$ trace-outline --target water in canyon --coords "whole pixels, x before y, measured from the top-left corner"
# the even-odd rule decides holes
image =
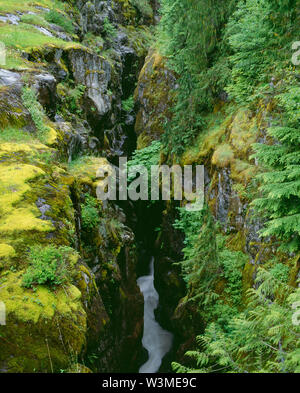
[[[169,332],[163,329],[162,328],[155,319],[154,311],[158,307],[159,301],[159,296],[154,285],[154,258],[152,257],[150,265],[150,275],[140,277],[137,281],[137,283],[144,297],[144,330],[142,342],[143,346],[148,352],[148,361],[142,365],[139,370],[139,373],[154,373],[158,371],[161,365],[163,357],[169,352],[172,346],[173,335]]]

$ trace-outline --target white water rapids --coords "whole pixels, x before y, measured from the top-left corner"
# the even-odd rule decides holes
[[[159,369],[161,365],[163,357],[168,353],[172,345],[173,335],[169,332],[163,329],[155,320],[154,310],[158,307],[159,301],[159,296],[154,286],[154,258],[152,257],[150,265],[150,275],[141,277],[136,281],[144,297],[144,330],[142,342],[143,346],[148,352],[149,357],[147,362],[141,366],[138,373],[156,373]]]

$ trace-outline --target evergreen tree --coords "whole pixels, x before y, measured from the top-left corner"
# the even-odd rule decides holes
[[[191,368],[174,362],[173,369],[178,372],[300,372],[300,366],[300,327],[293,322],[293,304],[300,299],[300,289],[295,290],[275,274],[260,267],[256,280],[257,289],[250,289],[248,305],[245,311],[238,314],[229,321],[229,328],[227,332],[216,322],[209,324],[204,334],[197,337],[198,349],[186,352],[187,356],[195,360],[195,367]]]
[[[300,86],[296,82],[296,78],[292,78],[292,83],[286,92],[277,96],[279,108],[282,112],[274,125],[267,130],[270,140],[270,144],[255,144],[255,150],[256,152],[255,157],[265,166],[266,170],[259,177],[262,183],[260,189],[261,197],[257,198],[253,203],[258,213],[266,219],[265,227],[261,232],[263,236],[274,236],[279,239],[284,241],[281,248],[285,248],[291,251],[296,251],[300,249],[300,131]]]
[[[159,34],[160,49],[168,57],[168,65],[179,75],[179,89],[176,103],[173,109],[174,114],[172,121],[166,123],[163,138],[163,142],[169,153],[178,157],[183,151],[186,145],[198,133],[202,130],[205,124],[203,117],[203,110],[211,107],[215,96],[221,89],[218,81],[226,79],[227,69],[225,60],[212,71],[224,48],[219,42],[220,33],[236,0],[162,0],[161,12],[162,16]]]

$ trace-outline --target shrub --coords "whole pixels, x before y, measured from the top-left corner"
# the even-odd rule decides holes
[[[109,20],[108,18],[105,18],[103,22],[103,30],[106,36],[107,35],[109,37],[115,37],[117,33],[116,30],[116,29],[113,25]]]
[[[84,230],[93,229],[99,224],[100,220],[97,206],[97,202],[96,198],[93,197],[86,193],[85,198],[85,203],[81,204],[82,220],[82,225]]]
[[[24,105],[28,110],[38,131],[39,135],[38,135],[41,140],[44,140],[45,136],[45,135],[48,131],[48,127],[44,124],[44,116],[43,109],[39,102],[37,100],[36,92],[32,89],[28,87],[24,87],[22,93],[22,100]]]
[[[134,106],[134,97],[132,96],[127,99],[123,101],[122,102],[122,107],[125,112],[131,112],[133,110]]]
[[[62,246],[58,248],[51,245],[46,247],[40,246],[34,246],[30,248],[28,259],[30,264],[23,276],[23,286],[27,288],[33,287],[35,285],[46,285],[51,286],[63,284],[69,277],[67,261],[70,253],[75,251],[71,248]]]
[[[82,85],[77,85],[75,88],[68,91],[67,102],[71,113],[77,113],[79,116],[82,111],[82,109],[80,107],[80,101],[83,96],[86,89],[86,86]]]

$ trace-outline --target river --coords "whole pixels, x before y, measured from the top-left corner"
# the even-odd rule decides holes
[[[156,373],[159,369],[161,365],[163,357],[169,352],[172,346],[173,336],[171,333],[163,329],[155,319],[154,311],[158,307],[159,301],[159,296],[154,285],[154,257],[152,257],[150,264],[150,273],[149,275],[138,278],[137,283],[144,297],[144,329],[142,343],[144,347],[148,352],[149,359],[141,366],[138,373]]]

